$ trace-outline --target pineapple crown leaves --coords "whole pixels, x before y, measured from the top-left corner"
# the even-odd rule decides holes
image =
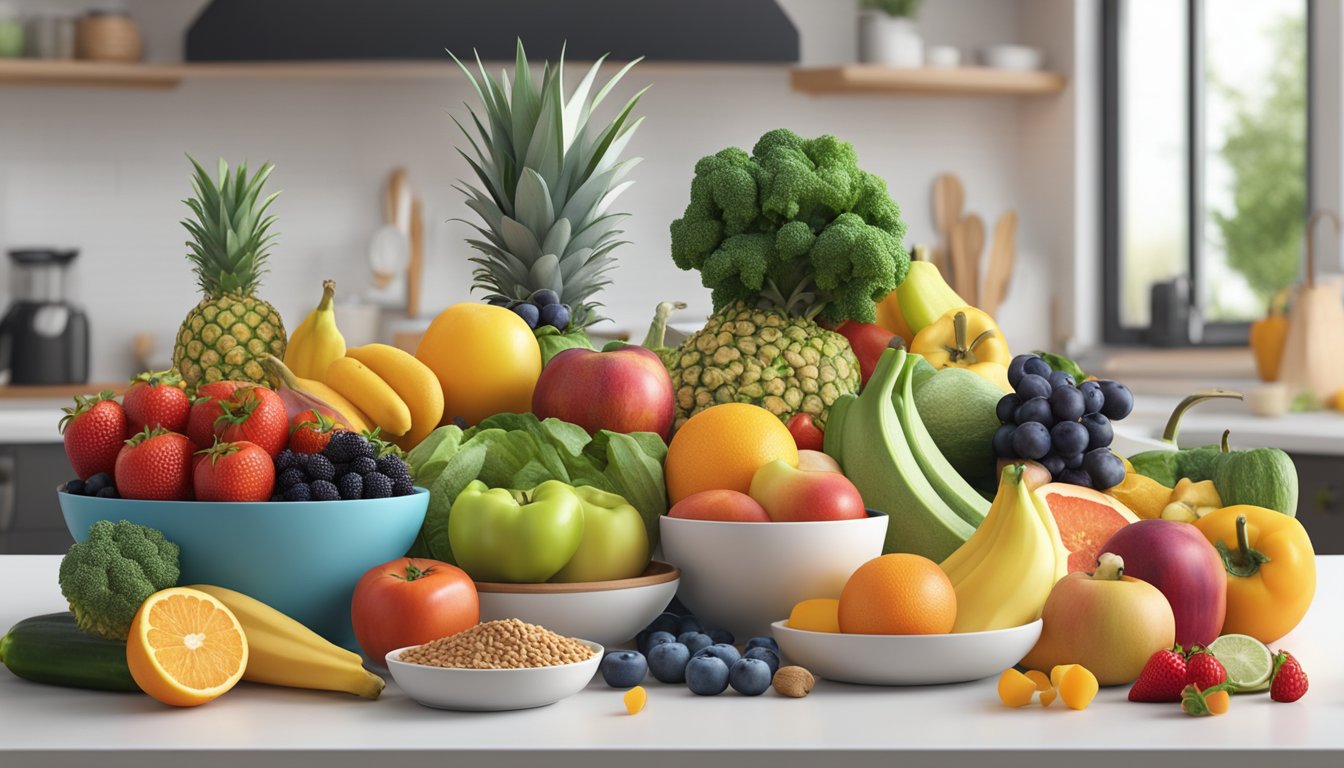
[[[474,288],[486,290],[491,298],[522,300],[543,287],[553,290],[572,308],[572,324],[580,328],[599,320],[591,297],[611,282],[604,277],[616,263],[612,252],[624,243],[616,226],[627,214],[610,211],[615,200],[632,182],[622,180],[640,159],[617,160],[644,118],[632,118],[632,112],[647,87],[632,96],[604,128],[591,121],[593,111],[641,58],[628,63],[594,92],[598,71],[607,56],[596,60],[566,100],[563,47],[557,64],[545,63],[539,87],[535,83],[520,39],[512,78],[504,71],[498,79],[489,74],[477,54],[475,58],[479,76],[449,51],[482,101],[484,117],[468,105],[474,132],[454,118],[472,150],[457,149],[474,171],[479,186],[463,181],[456,187],[484,223],[467,222],[482,236],[466,241],[483,255],[474,258]]]
[[[859,169],[854,146],[829,135],[807,140],[784,128],[764,134],[750,153],[732,147],[698,161],[685,214],[671,224],[672,258],[679,268],[700,270],[703,284],[710,289],[716,311],[740,301],[758,307],[780,309],[792,315],[838,323],[848,320],[871,323],[875,318],[875,304],[904,280],[910,262],[902,244],[906,226],[882,179]]]
[[[269,231],[276,218],[265,213],[279,191],[261,198],[261,189],[275,166],[267,162],[253,175],[249,177],[246,163],[240,164],[232,173],[223,158],[219,162],[216,180],[212,180],[207,171],[193,158],[187,155],[194,168],[193,187],[194,197],[183,202],[191,209],[195,219],[183,219],[182,224],[193,237],[186,244],[201,290],[210,297],[232,294],[248,295],[255,292],[266,269],[268,250],[277,236]]]

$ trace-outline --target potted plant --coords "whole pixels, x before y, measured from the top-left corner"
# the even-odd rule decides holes
[[[910,68],[923,66],[923,42],[912,20],[919,8],[921,0],[859,0],[860,9],[859,22],[859,57],[862,62],[883,64],[894,67]]]

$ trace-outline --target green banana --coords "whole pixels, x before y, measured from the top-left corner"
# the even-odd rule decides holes
[[[846,412],[855,399],[855,395],[846,393],[840,396],[830,407],[827,419],[827,426],[823,433],[823,451],[832,457],[838,463],[844,466],[842,455],[842,436]]]
[[[957,516],[972,526],[978,526],[984,519],[991,504],[965,480],[943,455],[920,417],[915,404],[913,381],[916,368],[923,357],[909,352],[899,375],[893,403],[905,437],[918,464],[929,482]]]

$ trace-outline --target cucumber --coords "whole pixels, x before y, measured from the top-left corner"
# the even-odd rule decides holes
[[[0,662],[18,677],[38,683],[89,689],[115,691],[139,691],[127,665],[125,642],[105,639],[79,629],[72,614],[65,612],[32,617],[21,621],[0,639]]]

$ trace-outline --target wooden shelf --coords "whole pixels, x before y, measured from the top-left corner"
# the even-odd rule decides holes
[[[1065,88],[1066,80],[1061,74],[1043,71],[1017,71],[978,67],[900,69],[871,65],[845,65],[825,68],[800,68],[791,71],[791,84],[794,90],[815,95],[864,93],[871,94],[986,95],[1038,95],[1059,93]]]
[[[30,399],[53,398],[68,399],[76,395],[90,395],[105,391],[111,391],[119,395],[128,387],[125,382],[116,383],[110,382],[95,382],[81,385],[10,385],[0,386],[0,401],[12,399]]]

